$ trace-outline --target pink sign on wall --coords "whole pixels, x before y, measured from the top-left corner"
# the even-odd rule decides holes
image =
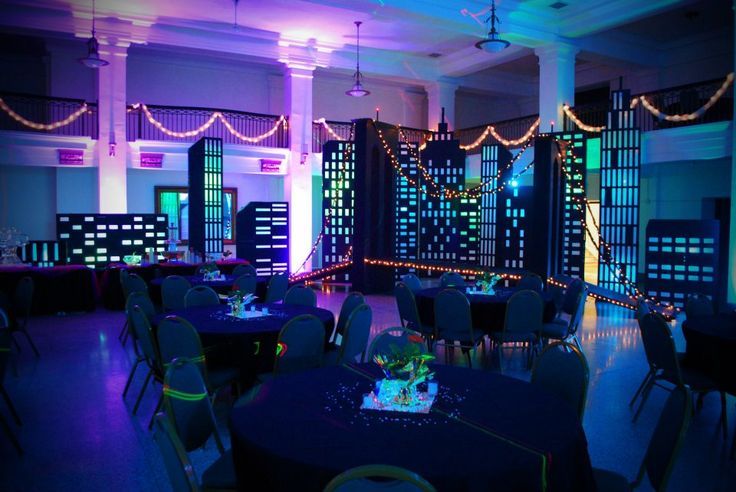
[[[160,153],[146,153],[142,152],[140,155],[140,168],[155,168],[159,169],[162,168],[164,154]]]
[[[266,173],[280,173],[281,161],[273,159],[260,159],[261,167],[261,172]]]
[[[82,166],[83,164],[84,150],[80,149],[58,149],[58,161],[60,165]]]

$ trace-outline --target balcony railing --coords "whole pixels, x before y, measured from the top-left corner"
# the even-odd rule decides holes
[[[718,79],[710,81],[676,87],[632,96],[632,99],[644,95],[649,103],[664,114],[688,114],[697,110],[705,104],[709,99],[722,85],[724,79]],[[635,108],[635,121],[641,131],[647,131],[730,120],[733,118],[733,86],[731,86],[718,101],[699,117],[693,120],[677,122],[669,121],[659,118],[650,112],[639,103]],[[597,103],[575,106],[572,110],[575,116],[588,126],[607,126],[608,102]],[[565,115],[565,130],[570,131],[577,130],[576,124]]]
[[[52,97],[14,93],[0,93],[0,97],[10,110],[17,114],[16,118],[10,116],[6,110],[0,110],[0,130],[30,132],[57,135],[89,137],[93,139],[98,139],[97,103],[87,103],[87,110],[71,121],[65,124],[60,124],[53,129],[35,128],[33,124],[51,125],[55,123],[63,123],[68,118],[80,111],[84,104],[85,100],[77,99]]]
[[[242,144],[262,147],[289,148],[289,133],[286,125],[279,125],[272,134],[255,142],[245,141],[234,134],[218,118],[205,130],[189,136],[178,136],[169,134],[173,132],[189,132],[200,128],[207,123],[215,111],[220,112],[236,132],[247,137],[259,137],[271,131],[279,121],[279,116],[220,109],[148,105],[147,108],[152,118],[164,128],[171,131],[168,133],[153,124],[140,106],[128,106],[126,130],[128,141],[142,140],[194,142],[203,136],[221,138],[225,144]]]
[[[349,140],[352,122],[326,121],[326,124],[339,138],[332,135],[325,125],[320,122],[313,122],[312,129],[312,153],[321,153],[324,143],[331,140]]]
[[[539,116],[535,114],[507,120],[491,123],[499,135],[508,140],[514,140],[523,137]],[[455,131],[455,138],[459,139],[461,145],[473,145],[481,135],[486,131],[488,124],[478,126],[461,129]],[[467,150],[467,154],[476,154],[481,152],[481,144],[493,144],[498,142],[492,135],[488,134],[479,145]],[[509,147],[512,148],[522,147],[523,143]]]

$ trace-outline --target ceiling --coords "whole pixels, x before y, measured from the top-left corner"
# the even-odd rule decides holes
[[[518,76],[536,76],[538,69],[532,49],[550,43],[577,44],[581,51],[579,58],[616,59],[624,63],[651,64],[668,43],[720,29],[734,29],[730,0],[496,0],[502,36],[511,41],[512,47],[499,54],[489,54],[473,48],[473,44],[484,37],[487,30],[484,25],[489,1],[479,0],[239,0],[236,6],[232,0],[97,0],[97,31],[102,42],[144,44],[231,53],[268,62],[326,67],[339,73],[351,73],[355,62],[355,20],[361,20],[361,67],[366,73],[404,81],[436,80],[443,78],[484,77],[493,66],[495,75],[506,73]],[[92,0],[0,0],[0,30],[43,35],[88,37],[91,26]],[[700,13],[696,16],[685,16],[690,11]],[[560,8],[551,7],[556,3],[566,4]]]

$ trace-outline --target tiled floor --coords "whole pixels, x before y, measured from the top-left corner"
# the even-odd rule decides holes
[[[147,393],[137,417],[131,414],[135,394],[142,383],[144,371],[140,371],[127,398],[123,401],[121,394],[132,359],[130,345],[123,349],[116,338],[123,319],[122,313],[100,310],[91,314],[32,318],[30,329],[42,354],[37,361],[26,345],[17,360],[18,377],[10,369],[5,384],[25,422],[17,433],[27,453],[19,458],[7,440],[0,434],[0,491],[65,490],[85,491],[166,490],[170,488],[155,446],[146,427],[155,403],[154,392]],[[645,372],[645,358],[632,312],[609,305],[587,302],[581,339],[591,370],[591,381],[584,421],[593,466],[614,469],[633,479],[666,394],[664,390],[655,389],[638,422],[633,425],[627,404]],[[694,417],[669,487],[673,491],[736,491],[736,461],[728,460],[728,450],[717,426],[720,409],[718,395],[709,395],[701,412]],[[373,332],[399,323],[393,298],[385,296],[371,296],[367,298],[374,311]],[[524,379],[528,378],[521,355],[508,353],[507,374]],[[319,305],[337,313],[345,294],[341,292],[319,294]],[[195,466],[204,464],[215,455],[214,445],[194,454]],[[224,432],[228,402],[219,402],[216,409]],[[728,409],[731,434],[736,424],[734,398],[730,396]],[[678,323],[674,329],[679,349],[685,349]],[[0,402],[0,410],[7,415],[6,408]]]

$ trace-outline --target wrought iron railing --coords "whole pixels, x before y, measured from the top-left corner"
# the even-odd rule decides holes
[[[264,147],[289,148],[289,134],[287,125],[279,125],[275,132],[257,142],[244,141],[228,129],[220,119],[216,120],[205,130],[189,136],[171,136],[170,132],[188,132],[201,128],[212,116],[214,112],[220,112],[236,132],[248,137],[256,137],[266,134],[279,122],[280,116],[221,109],[152,105],[146,106],[152,118],[164,128],[170,131],[169,134],[151,122],[142,107],[130,105],[127,109],[126,136],[128,141],[143,140],[193,142],[204,136],[220,138],[227,144],[241,144]]]
[[[314,121],[312,127],[312,152],[321,154],[324,143],[331,140],[346,140],[350,138],[350,133],[352,122],[330,121],[325,121],[325,123]],[[340,138],[335,137],[328,129],[328,128]]]
[[[97,103],[86,103],[87,110],[71,121],[66,124],[61,124],[53,129],[33,128],[35,123],[46,125],[62,122],[79,111],[85,105],[85,100],[3,92],[0,97],[10,110],[18,115],[14,118],[6,110],[0,109],[0,130],[42,133],[57,135],[89,137],[93,139],[98,139],[98,128]],[[22,119],[26,120],[25,124]]]
[[[491,123],[498,135],[508,140],[513,140],[518,139],[525,135],[531,126],[536,122],[538,115],[534,114],[517,118]],[[467,146],[475,144],[488,128],[489,124],[482,125],[461,129],[455,131],[455,137],[459,140],[461,145]],[[499,143],[491,134],[487,134],[485,138],[474,147],[467,149],[467,154],[475,154],[480,153],[482,144],[490,144]],[[519,143],[518,145],[510,146],[510,148],[522,147],[524,143]]]
[[[697,110],[705,104],[721,86],[723,82],[723,78],[719,79],[633,95],[632,99],[644,95],[649,103],[663,113],[668,114],[688,114]],[[691,120],[677,122],[664,120],[653,114],[639,103],[635,108],[635,116],[637,124],[642,131],[646,131],[730,120],[733,116],[733,85],[722,95],[722,97],[698,118]],[[603,126],[607,125],[608,102],[595,103],[575,106],[572,111],[577,118],[587,125],[594,126]],[[572,131],[577,129],[575,123],[565,116],[565,130]]]

